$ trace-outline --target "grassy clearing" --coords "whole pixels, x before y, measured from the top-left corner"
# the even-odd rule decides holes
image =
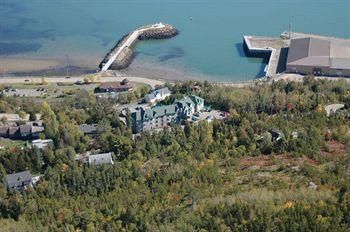
[[[4,148],[5,149],[9,149],[17,147],[23,147],[27,145],[27,142],[26,141],[16,140],[16,141],[8,139],[1,139],[0,142],[0,146]]]
[[[284,204],[289,201],[302,201],[313,202],[323,200],[335,200],[334,194],[331,190],[322,189],[322,191],[317,191],[305,188],[291,191],[292,190],[287,190],[271,191],[264,189],[260,188],[246,192],[240,192],[236,194],[223,196],[219,196],[212,198],[203,199],[202,203],[205,204],[216,205],[222,203],[230,205],[234,204],[238,202],[245,202],[259,206],[264,207],[267,202],[272,202],[276,205]]]

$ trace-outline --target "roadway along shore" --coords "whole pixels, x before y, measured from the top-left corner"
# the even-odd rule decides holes
[[[24,77],[0,77],[0,84],[5,84],[28,83],[26,84],[35,83],[42,83],[44,77],[46,83],[74,83],[80,81],[82,83],[87,76],[83,76],[66,78],[61,76],[51,77],[26,76]],[[275,81],[283,80],[288,82],[291,81],[302,82],[304,76],[296,74],[281,74],[269,79],[257,79],[249,81],[235,82],[213,82],[212,84],[220,86],[233,87],[240,88],[251,87],[256,85],[265,83],[270,84]],[[133,82],[143,83],[148,85],[152,88],[154,88],[158,85],[163,85],[166,83],[174,83],[173,80],[158,79],[149,77],[142,77],[130,75],[120,75],[116,76],[96,76],[92,82],[119,82],[126,78]],[[350,83],[350,78],[321,77],[315,77],[315,79],[326,79],[335,81],[344,80],[348,83]]]
[[[153,88],[158,85],[163,85],[167,82],[166,81],[149,78],[132,76],[110,76],[106,77],[98,77],[94,79],[94,82],[114,82],[119,81],[119,82],[126,78],[133,82],[143,83],[149,85]],[[27,76],[25,77],[0,77],[0,84],[5,84],[26,83],[42,83],[43,79],[43,77],[31,77]],[[85,77],[72,77],[68,78],[62,77],[45,77],[45,82],[50,83],[74,83],[79,81],[83,81]]]
[[[79,81],[83,82],[86,76],[74,77],[67,78],[63,77],[37,77],[26,76],[24,77],[0,77],[0,84],[8,84],[25,83],[29,84],[34,83],[42,83],[44,78],[45,82],[50,83],[74,83]],[[174,81],[170,80],[156,79],[148,77],[143,77],[123,75],[121,76],[115,76],[95,77],[93,82],[97,83],[102,82],[119,82],[126,78],[133,82],[143,83],[149,85],[152,89],[159,85],[163,85],[166,83],[174,83]],[[223,86],[234,87],[241,88],[254,86],[257,82],[261,83],[262,81],[254,80],[252,81],[240,82],[234,83],[224,82],[226,83],[220,82],[213,82],[212,84]]]

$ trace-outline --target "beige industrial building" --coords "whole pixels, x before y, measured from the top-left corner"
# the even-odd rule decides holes
[[[287,58],[286,68],[286,72],[293,73],[297,73],[305,75],[311,74],[317,76],[327,76],[350,77],[350,40],[342,39],[326,39],[311,37],[307,37],[301,38],[292,39],[290,45]]]

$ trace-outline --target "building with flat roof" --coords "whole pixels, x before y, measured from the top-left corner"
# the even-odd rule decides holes
[[[42,140],[40,139],[36,139],[38,140],[33,140],[32,142],[32,146],[35,147],[37,147],[39,149],[43,149],[47,146],[49,145],[53,145],[53,140],[51,139]]]
[[[290,45],[287,58],[286,68],[286,72],[295,73],[306,75],[311,74],[317,76],[327,76],[350,77],[350,40],[340,39],[327,39],[311,37],[292,39]]]
[[[112,157],[112,152],[110,152],[108,153],[98,154],[94,155],[89,155],[88,158],[88,163],[91,165],[109,164],[113,164],[114,163]]]

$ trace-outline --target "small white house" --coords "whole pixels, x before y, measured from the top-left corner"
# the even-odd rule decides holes
[[[326,111],[328,117],[333,114],[334,114],[339,110],[340,110],[346,106],[343,104],[329,104],[331,105],[327,105],[325,108],[325,112]]]
[[[33,176],[32,179],[32,183],[33,185],[37,184],[37,183],[41,178],[43,175],[35,175],[37,176]]]
[[[167,87],[159,89],[155,90],[154,90],[150,93],[145,96],[145,99],[147,103],[149,103],[153,104],[159,101],[165,100],[167,96],[168,98],[171,94],[170,90]]]
[[[32,142],[32,146],[34,147],[38,147],[36,148],[42,149],[49,145],[49,144],[53,144],[53,140],[51,139],[44,140],[39,139],[37,140],[33,140]]]

